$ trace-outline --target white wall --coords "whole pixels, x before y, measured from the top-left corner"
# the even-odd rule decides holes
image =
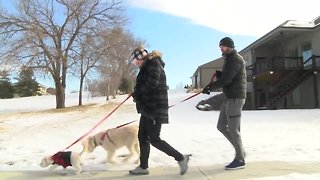
[[[303,44],[308,43],[306,42],[311,42],[314,37],[313,38],[313,33],[309,32],[311,33],[306,33],[302,36],[300,36],[296,38],[292,39],[287,42],[286,41],[286,45],[284,51],[287,52],[292,50],[296,48],[298,49],[298,56],[302,56],[302,48]],[[313,48],[313,44],[312,42],[312,46]]]

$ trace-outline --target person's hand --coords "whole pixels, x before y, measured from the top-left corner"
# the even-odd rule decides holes
[[[210,90],[210,86],[208,84],[204,89],[203,87],[202,93],[204,94],[208,94],[209,95],[211,91]]]
[[[217,69],[215,75],[216,73],[216,79],[218,79],[222,77],[222,72],[218,70]]]
[[[133,97],[133,102],[136,103],[135,94],[135,92],[131,93],[132,99]]]

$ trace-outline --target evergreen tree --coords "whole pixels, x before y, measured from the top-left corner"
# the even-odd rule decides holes
[[[14,96],[14,88],[10,81],[9,76],[9,75],[8,71],[2,70],[4,71],[0,71],[0,97],[1,99],[8,98],[13,98]]]
[[[33,76],[34,76],[34,74],[33,70],[29,67],[23,66],[20,71],[19,78],[17,78],[18,82],[15,85],[15,91],[18,96],[23,97],[33,96],[38,95],[39,84],[35,79]]]
[[[128,79],[130,78],[123,77],[121,80],[119,87],[119,89],[120,91],[125,93],[127,94],[133,91],[132,84],[133,83],[132,80]]]

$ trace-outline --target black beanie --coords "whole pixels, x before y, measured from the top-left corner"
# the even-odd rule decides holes
[[[219,46],[222,45],[230,48],[234,48],[234,41],[229,37],[224,37],[224,38],[220,40]]]

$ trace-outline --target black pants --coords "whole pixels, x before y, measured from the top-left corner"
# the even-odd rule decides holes
[[[142,115],[141,114],[140,120],[138,136],[140,147],[140,167],[144,169],[148,168],[148,162],[150,151],[150,144],[159,150],[174,158],[177,162],[183,160],[183,155],[163,140],[160,139],[160,133],[162,124],[156,121],[152,118]]]

